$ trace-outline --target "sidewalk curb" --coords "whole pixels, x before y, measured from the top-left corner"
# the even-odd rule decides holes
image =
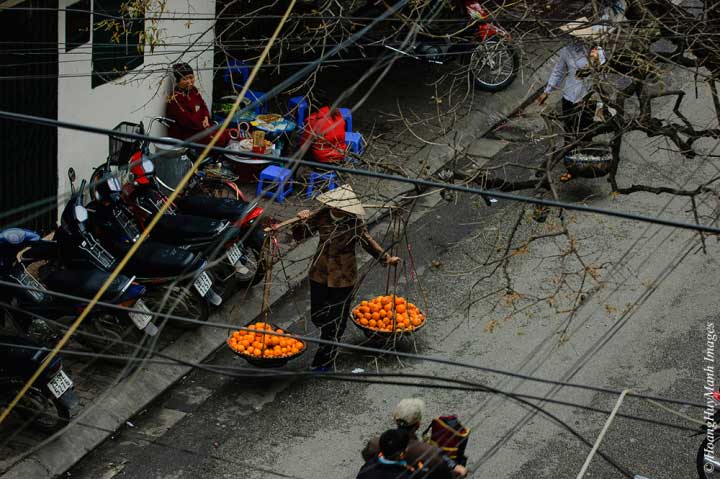
[[[39,479],[59,477],[108,438],[131,417],[144,409],[166,390],[190,372],[193,368],[182,365],[150,366],[139,367],[132,375],[103,393],[100,399],[79,412],[85,415],[80,423],[72,423],[61,436],[41,449],[2,471],[1,479]],[[481,139],[510,116],[530,103],[549,72],[552,61],[551,56],[547,61],[534,68],[528,81],[523,82],[520,75],[508,90],[489,96],[482,109],[471,112],[463,122],[464,130],[454,130],[435,142],[450,144],[460,136],[456,149],[443,145],[425,145],[416,156],[427,173],[435,173],[455,157],[456,150],[466,150],[473,142]],[[202,362],[223,347],[227,335],[225,329],[204,327],[182,335],[177,341],[163,350],[165,354],[192,362]],[[271,304],[275,304],[303,281],[317,242],[316,238],[301,244],[286,254],[288,266],[283,273],[278,267],[274,272],[277,286],[271,288]],[[261,287],[248,291],[246,296],[238,294],[210,317],[210,322],[245,324],[257,316],[243,316],[246,311],[260,311],[262,300]],[[414,193],[416,189],[405,184],[392,183],[389,194],[395,198]],[[385,210],[374,216],[369,226],[375,226],[389,214]],[[284,328],[289,325],[278,320],[279,325]],[[289,274],[287,278],[279,278],[285,273]]]

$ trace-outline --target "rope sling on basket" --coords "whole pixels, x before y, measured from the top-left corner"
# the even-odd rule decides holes
[[[272,270],[276,256],[281,262],[279,246],[274,233],[271,229],[263,245],[261,259],[265,264],[265,272],[262,308],[261,313],[263,320],[247,325],[248,330],[233,331],[228,338],[227,343],[233,352],[253,365],[260,367],[279,367],[303,354],[307,348],[305,342],[290,336],[280,336],[289,334],[269,321],[270,305],[270,290],[272,283]]]
[[[426,316],[421,309],[404,297],[398,295],[398,266],[394,265],[387,268],[385,294],[360,302],[352,311],[351,317],[354,324],[369,338],[383,338],[388,339],[415,333],[426,325]],[[406,241],[409,262],[403,262],[404,265],[410,264],[411,271],[409,280],[417,287],[417,277],[414,270],[414,262],[407,237],[403,232],[407,228],[398,212],[393,212],[393,219],[391,223],[393,234],[393,245],[388,253],[394,256],[403,235]]]

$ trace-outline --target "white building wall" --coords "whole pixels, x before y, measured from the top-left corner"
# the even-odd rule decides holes
[[[167,96],[172,88],[172,80],[168,74],[160,71],[166,69],[169,62],[185,61],[191,65],[195,71],[197,79],[196,85],[209,106],[212,100],[213,66],[213,47],[214,33],[212,28],[215,9],[215,0],[168,0],[168,12],[163,13],[160,27],[167,46],[158,46],[153,54],[146,47],[144,63],[134,71],[146,70],[154,73],[137,78],[131,73],[112,82],[91,89],[91,72],[92,32],[90,43],[65,54],[65,13],[63,9],[78,0],[60,0],[59,25],[59,59],[58,120],[97,126],[110,129],[122,121],[138,122],[142,120],[147,128],[149,117],[163,115]],[[106,160],[108,153],[108,137],[67,129],[58,129],[58,177],[59,213],[61,213],[70,188],[67,173],[69,167],[74,167],[78,180],[89,177],[93,168]],[[190,51],[179,57],[186,48],[179,44],[189,45],[201,35],[203,36]],[[190,17],[199,19],[187,24]],[[155,128],[153,133],[165,133]]]

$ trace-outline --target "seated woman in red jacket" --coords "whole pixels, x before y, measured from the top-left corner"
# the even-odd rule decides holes
[[[311,157],[314,161],[325,163],[341,162],[346,157],[345,130],[346,126],[345,121],[339,111],[336,109],[331,110],[330,107],[324,106],[314,113],[308,116],[305,123],[303,133],[301,139],[301,146],[307,142],[311,142],[310,151]]]
[[[166,116],[176,122],[169,127],[168,136],[184,140],[210,127],[210,113],[204,100],[195,86],[195,77],[192,68],[186,63],[179,63],[172,66],[176,84],[172,94],[168,100],[166,108]],[[217,143],[217,146],[226,146],[230,138],[226,130]],[[213,133],[203,138],[196,140],[197,143],[210,143]]]

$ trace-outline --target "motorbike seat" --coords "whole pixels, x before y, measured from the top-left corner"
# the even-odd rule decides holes
[[[42,346],[26,337],[7,335],[0,335],[0,378],[3,376],[15,376],[30,377],[48,353],[37,349]],[[57,363],[61,362],[62,358],[59,354],[51,363],[42,376],[42,380],[46,380],[50,371],[54,371]]]
[[[248,203],[231,198],[219,198],[207,196],[189,196],[177,201],[179,207],[183,212],[188,214],[206,216],[212,218],[221,219],[236,220],[245,215],[248,207]]]
[[[199,244],[212,242],[218,239],[222,233],[229,225],[227,221],[198,216],[188,215],[163,215],[153,230],[152,237],[159,241],[171,244]]]
[[[102,286],[110,274],[106,272],[97,270],[54,270],[42,279],[49,290],[83,297],[84,298],[92,298]],[[129,281],[131,279],[124,275],[120,275],[113,280],[101,299],[111,299],[119,296]]]
[[[193,272],[200,267],[202,260],[196,254],[184,249],[171,245],[150,240],[146,240],[132,257],[127,268],[123,272],[127,274],[132,274],[142,278],[149,278],[172,277]],[[131,248],[131,243],[118,243],[114,246],[123,254]]]

